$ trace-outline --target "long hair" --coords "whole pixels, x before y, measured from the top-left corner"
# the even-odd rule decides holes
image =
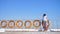
[[[47,15],[45,14],[43,14],[43,17]]]

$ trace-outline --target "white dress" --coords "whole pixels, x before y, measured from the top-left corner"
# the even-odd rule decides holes
[[[43,22],[45,26],[45,28],[48,24],[47,20],[48,22],[47,17],[48,16],[44,16],[43,19],[44,22]]]

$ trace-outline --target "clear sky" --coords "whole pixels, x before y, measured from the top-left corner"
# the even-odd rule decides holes
[[[60,28],[59,25],[60,27],[60,13],[59,15],[60,11],[60,0],[0,0],[0,20],[7,19],[5,20],[10,20],[11,19],[15,20],[18,19],[16,20],[23,19],[21,20],[26,19],[26,20],[29,19],[27,20],[34,19],[32,20],[37,19],[42,19],[42,14],[45,13],[47,14],[48,18],[51,22],[51,24],[55,25],[54,24],[52,21],[54,21],[54,18],[57,22],[56,23],[57,28]],[[52,27],[53,27],[53,26],[52,25]]]

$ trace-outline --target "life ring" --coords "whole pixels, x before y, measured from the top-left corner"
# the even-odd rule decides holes
[[[34,20],[33,22],[34,28],[39,28],[41,24],[40,25],[40,20]],[[37,27],[35,24],[37,21],[39,24]]]
[[[26,28],[31,28],[32,26],[32,22],[28,20],[26,20],[24,24]],[[28,22],[30,23],[30,26],[26,26],[27,21]]]
[[[48,21],[47,29],[50,25],[50,21],[48,19],[47,23]]]
[[[2,20],[1,23],[2,28],[6,28],[7,24],[7,22],[6,20]],[[2,26],[2,23],[5,22],[6,24],[5,26]]]
[[[15,25],[15,23],[14,20],[10,20],[8,23],[8,25],[10,28],[14,28]],[[14,22],[14,25],[12,26],[10,26],[11,21],[13,24]]]
[[[15,24],[18,28],[22,28],[23,24],[23,21],[21,20],[17,20]],[[20,27],[18,24],[19,22],[22,23]]]
[[[49,20],[45,21],[48,23],[45,25],[44,26],[44,21],[42,21],[42,25],[45,32],[45,29],[47,31],[50,25],[50,24]]]

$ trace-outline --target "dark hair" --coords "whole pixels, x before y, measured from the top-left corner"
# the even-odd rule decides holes
[[[43,14],[43,17],[47,15],[45,14]]]

